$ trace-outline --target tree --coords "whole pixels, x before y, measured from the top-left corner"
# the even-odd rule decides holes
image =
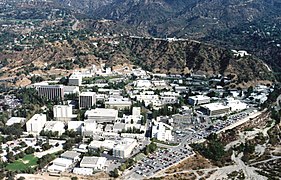
[[[114,170],[110,172],[110,176],[116,178],[119,176],[119,173],[117,168],[114,169]]]
[[[27,154],[33,154],[35,151],[35,149],[30,146],[27,148],[26,148],[24,152]]]
[[[157,145],[153,142],[150,143],[150,144],[145,147],[144,152],[146,155],[147,155],[154,152],[157,148]]]
[[[38,168],[41,169],[43,168],[50,162],[54,159],[55,159],[55,155],[50,154],[46,154],[48,155],[45,155],[38,159],[37,164],[38,164]]]
[[[26,179],[22,176],[17,179],[18,180],[24,180]]]
[[[11,163],[15,161],[15,157],[13,153],[14,152],[8,152],[6,156],[7,159],[9,163]]]
[[[46,143],[42,144],[42,148],[44,152],[45,151],[51,148],[52,147],[49,143]]]
[[[17,124],[13,124],[13,125],[0,128],[0,130],[3,134],[8,135],[14,135],[18,137],[23,134],[23,131],[20,124],[16,123]]]

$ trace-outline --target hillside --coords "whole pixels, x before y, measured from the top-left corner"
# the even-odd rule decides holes
[[[0,72],[6,76],[21,76],[30,74],[41,74],[49,78],[52,74],[63,75],[70,74],[72,69],[82,68],[94,64],[98,65],[100,62],[104,62],[111,66],[126,64],[138,65],[147,70],[158,73],[170,73],[191,74],[189,73],[204,74],[208,76],[223,74],[233,76],[233,83],[245,85],[269,80],[274,81],[273,75],[262,61],[253,56],[248,56],[241,58],[235,57],[230,50],[194,41],[170,41],[158,39],[151,39],[124,37],[116,38],[100,38],[93,40],[89,39],[85,40],[75,40],[49,43],[37,48],[15,52],[9,51],[5,51],[0,54],[2,58],[8,59],[9,64]],[[97,47],[93,45],[94,42],[99,44]]]
[[[199,37],[204,36],[204,32],[208,32],[217,29],[222,29],[234,27],[245,22],[253,22],[259,20],[269,20],[272,22],[280,22],[279,14],[280,16],[281,5],[278,0],[256,0],[252,1],[244,0],[199,0],[191,0],[187,1],[181,0],[111,0],[104,1],[96,0],[56,0],[64,7],[73,8],[77,9],[95,19],[108,19],[117,21],[122,24],[126,24],[137,27],[141,31],[136,33],[146,33],[153,36],[185,36],[186,33],[188,36]]]
[[[66,1],[62,0],[58,0],[63,7],[78,9],[80,13],[86,14],[93,19],[97,20],[102,19],[108,19],[113,21],[100,22],[96,21],[86,25],[91,29],[95,31],[118,33],[129,35],[134,35],[160,37],[178,37],[194,39],[230,48],[239,49],[245,49],[263,60],[273,68],[279,77],[281,70],[281,60],[280,48],[281,38],[279,34],[281,33],[281,3],[277,0],[218,0],[191,0],[187,1],[181,0],[111,0],[107,1],[91,0],[84,1],[70,0]]]
[[[118,53],[130,60],[134,63],[154,72],[171,73],[197,73],[206,74],[207,76],[220,74],[224,74],[226,75],[231,74],[237,77],[237,83],[259,80],[273,80],[272,72],[268,71],[268,69],[261,60],[253,56],[248,56],[241,58],[235,57],[230,50],[195,41],[189,41],[185,40],[181,41],[170,41],[157,39],[127,38],[122,38],[117,50],[115,50],[110,60],[113,64],[118,62],[118,59],[114,58]]]
[[[110,64],[134,63],[155,72],[185,73],[226,74],[235,74],[239,83],[266,79],[272,80],[272,72],[263,64],[262,60],[271,66],[277,74],[281,66],[281,58],[280,49],[281,39],[280,34],[281,30],[279,22],[280,4],[277,0],[260,1],[262,0],[249,1],[237,0],[233,1],[227,0],[192,0],[188,1],[178,0],[109,0],[105,1],[97,0],[61,0],[45,1],[20,0],[6,2],[0,5],[2,9],[1,19],[7,19],[0,22],[2,27],[0,35],[0,51],[2,68],[1,73],[7,75],[9,71],[10,76],[30,73],[35,69],[40,73],[51,74],[48,70],[57,69],[65,69],[65,73],[71,69],[82,67],[103,60]],[[197,40],[203,43],[189,40],[169,42],[165,40],[155,40],[148,38],[128,38],[128,35],[134,35],[166,37],[174,36]],[[246,50],[253,56],[236,59],[230,51],[231,49]],[[110,45],[108,37],[112,37],[120,44],[114,46]],[[93,45],[97,40],[99,44],[98,48]]]

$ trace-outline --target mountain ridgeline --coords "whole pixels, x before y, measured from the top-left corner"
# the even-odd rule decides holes
[[[186,74],[191,73],[200,74],[204,74],[208,76],[221,74],[233,76],[234,83],[241,84],[246,84],[251,81],[255,82],[267,80],[272,81],[274,80],[272,73],[263,62],[263,61],[253,56],[237,57],[229,50],[211,45],[202,43],[195,41],[184,40],[178,41],[170,41],[162,39],[122,37],[119,45],[115,47],[113,51],[108,47],[102,47],[104,51],[113,53],[109,55],[108,62],[109,63],[114,65],[120,63],[120,59],[127,59],[135,64],[142,66],[145,69],[158,73],[179,73]]]
[[[121,33],[127,35],[134,35],[158,37],[169,37],[188,38],[210,43],[228,48],[239,49],[244,49],[255,55],[268,64],[277,74],[277,79],[280,75],[281,69],[281,36],[281,2],[278,0],[185,0],[108,0],[104,1],[96,0],[56,0],[64,7],[72,8],[96,20],[103,19],[107,19],[112,21],[95,21],[89,25],[90,29],[97,31],[113,33]]]
[[[35,29],[33,33],[43,34],[50,33],[45,36],[51,40],[48,46],[40,40],[41,44],[35,43],[34,49],[29,49],[29,56],[25,55],[25,62],[31,62],[37,58],[39,63],[46,61],[54,65],[62,63],[63,59],[78,59],[81,64],[93,63],[96,59],[106,60],[110,65],[125,62],[132,62],[154,72],[219,74],[232,74],[238,83],[262,80],[274,80],[272,74],[277,73],[276,78],[280,78],[281,66],[281,2],[277,0],[147,0],[54,0],[50,1],[40,0],[18,0],[16,1],[8,1],[1,5],[3,19],[7,18],[4,13],[8,14],[8,18],[13,18],[12,24],[15,19],[33,21],[41,24],[44,28]],[[117,40],[121,43],[116,46],[110,46],[106,43],[101,43],[98,48],[93,48],[90,38],[94,33],[102,35],[108,35],[117,34]],[[62,57],[57,59],[43,56],[36,58],[45,46],[49,47],[54,57]],[[230,49],[243,50],[249,52],[253,56],[235,57]],[[10,54],[6,52],[3,56],[8,59],[15,56],[19,57],[23,52]],[[166,41],[166,37],[172,37],[195,40],[173,41]],[[54,46],[55,39],[64,46],[60,49]],[[22,36],[12,31],[12,37]],[[146,38],[129,38],[132,36],[148,37]],[[78,47],[85,50],[86,54],[78,49],[73,48]],[[265,61],[274,71],[274,73],[264,63]],[[158,37],[164,39],[155,39],[149,37]],[[46,23],[49,19],[52,23]],[[67,44],[63,39],[68,40]],[[75,44],[76,40],[80,44]]]
[[[252,22],[262,20],[266,20],[280,22],[281,1],[275,0],[211,0],[156,0],[91,0],[56,0],[65,7],[78,9],[82,13],[84,13],[95,19],[108,19],[117,21],[124,24],[137,27],[141,33],[146,33],[153,36],[185,36],[185,34],[192,35],[195,37],[200,37],[205,36],[205,32],[215,29],[221,29],[234,27],[245,22]]]

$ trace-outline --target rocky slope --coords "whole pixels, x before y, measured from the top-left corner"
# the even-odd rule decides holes
[[[141,31],[135,33],[143,33],[145,32],[151,35],[160,36],[173,35],[177,36],[194,35],[194,37],[204,36],[204,33],[213,29],[221,29],[233,27],[243,22],[251,22],[262,19],[267,19],[272,21],[280,21],[279,17],[281,8],[281,3],[277,0],[250,0],[252,1],[246,0],[190,0],[188,1],[180,0],[109,0],[105,1],[95,0],[56,0],[66,7],[78,9],[83,12],[96,19],[106,19],[115,20],[121,23],[137,27]]]
[[[7,51],[0,53],[1,57],[8,60],[9,65],[2,69],[2,73],[19,76],[24,74],[28,75],[30,73],[34,74],[38,73],[47,75],[56,74],[62,75],[70,73],[72,69],[79,68],[98,63],[102,61],[111,66],[122,64],[133,64],[138,65],[148,70],[158,73],[171,73],[190,74],[188,73],[204,74],[208,76],[220,74],[229,75],[231,74],[234,78],[234,83],[238,84],[257,83],[263,81],[274,81],[273,73],[269,71],[267,66],[259,59],[253,56],[248,56],[241,58],[236,58],[230,50],[194,41],[170,41],[159,39],[150,39],[125,37],[111,39],[103,38],[92,40],[78,40],[50,43],[38,48],[20,51],[16,53]],[[93,45],[93,42],[99,43],[97,47]]]
[[[120,33],[128,35],[136,35],[160,37],[181,37],[194,39],[222,46],[229,48],[244,49],[256,55],[272,67],[277,72],[281,72],[281,58],[280,49],[281,39],[279,35],[281,32],[281,4],[279,0],[187,0],[117,0],[110,0],[106,1],[94,0],[58,0],[64,8],[65,7],[76,9],[94,19],[108,19],[113,21],[102,22],[98,21],[88,24],[92,30],[105,32]]]
[[[268,79],[272,80],[272,74],[260,59],[275,67],[280,67],[280,53],[278,45],[280,37],[280,28],[279,24],[280,4],[278,0],[253,0],[249,1],[243,0],[192,0],[188,1],[180,0],[108,0],[104,1],[98,0],[54,0],[50,3],[43,0],[20,0],[19,4],[15,1],[9,1],[10,5],[5,7],[0,17],[6,18],[5,13],[15,19],[35,20],[39,19],[47,25],[49,21],[55,22],[53,27],[37,25],[31,34],[45,34],[47,28],[49,33],[44,37],[48,39],[67,39],[67,43],[63,41],[58,42],[46,43],[39,47],[18,52],[8,51],[1,52],[2,59],[7,59],[10,64],[7,68],[12,72],[18,71],[23,72],[28,70],[24,67],[32,63],[40,69],[49,69],[53,67],[69,69],[93,63],[100,59],[105,60],[110,64],[114,64],[126,62],[132,62],[150,70],[157,72],[186,73],[190,72],[212,74],[225,74],[229,73],[236,74],[237,81],[262,80]],[[194,41],[183,41],[169,42],[165,40],[157,40],[138,38],[117,38],[120,44],[112,47],[106,40],[101,40],[98,48],[94,47],[88,35],[94,32],[104,32],[104,34],[117,33],[150,36],[173,36],[193,38],[205,42],[209,42],[228,47],[223,48]],[[248,50],[253,56],[237,59],[230,52],[230,48]],[[79,21],[79,28],[55,25],[59,22],[70,24]],[[76,41],[70,34],[84,34],[82,39]],[[270,23],[264,27],[265,22],[274,22],[273,27]],[[57,11],[53,9],[60,8],[68,10]],[[86,15],[92,19],[85,20]],[[111,21],[100,20],[105,18]],[[42,5],[41,9],[35,8]],[[76,28],[77,32],[71,32]]]
[[[122,38],[119,45],[115,50],[109,61],[115,64],[119,60],[114,58],[116,54],[120,54],[136,64],[138,64],[147,69],[151,69],[155,72],[174,73],[174,72],[181,73],[202,73],[208,75],[226,74],[225,75],[231,74],[237,77],[237,82],[239,83],[254,80],[273,80],[272,74],[261,60],[253,56],[247,56],[242,58],[236,57],[233,54],[230,50],[195,41],[189,41],[185,40],[181,41],[170,41],[158,39],[128,38]]]

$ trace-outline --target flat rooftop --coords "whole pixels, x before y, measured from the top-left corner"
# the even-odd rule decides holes
[[[201,107],[211,110],[211,111],[223,109],[229,109],[229,107],[224,105],[221,103],[209,103],[211,104],[201,105]]]
[[[97,108],[95,109],[94,109],[86,111],[85,116],[89,116],[98,117],[102,116],[109,117],[114,116],[112,117],[117,117],[118,115],[118,111],[114,109],[113,109]]]

